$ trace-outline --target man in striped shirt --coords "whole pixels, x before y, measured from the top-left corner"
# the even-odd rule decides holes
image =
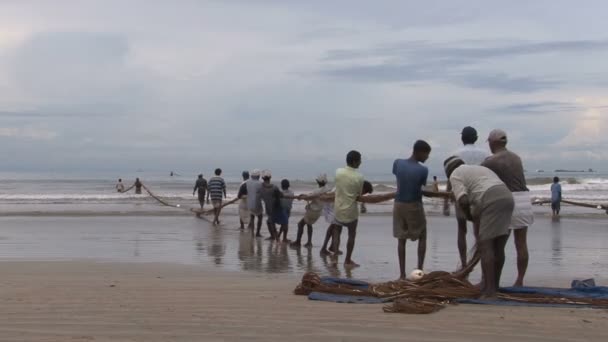
[[[208,187],[207,199],[211,198],[211,202],[213,206],[214,210],[214,217],[213,224],[220,225],[219,216],[221,211],[223,198],[226,198],[226,185],[224,180],[221,176],[222,170],[218,168],[215,171],[215,176],[211,178],[208,182],[207,189]]]

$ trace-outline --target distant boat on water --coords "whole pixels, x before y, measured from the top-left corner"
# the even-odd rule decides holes
[[[539,169],[535,171],[538,173],[542,173],[546,172],[542,169]]]
[[[560,173],[582,173],[587,172],[584,170],[572,170],[562,169],[558,169],[553,172]]]

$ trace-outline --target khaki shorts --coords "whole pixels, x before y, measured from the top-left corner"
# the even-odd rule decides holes
[[[221,208],[222,204],[222,200],[212,200],[211,202],[214,209],[218,209]]]
[[[408,239],[413,241],[417,240],[426,233],[426,218],[423,204],[420,202],[407,202],[409,203],[394,202],[393,219],[393,236],[398,239]]]

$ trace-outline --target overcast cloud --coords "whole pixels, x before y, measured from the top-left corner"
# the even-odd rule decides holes
[[[237,169],[254,167],[307,168],[316,173],[342,163],[345,153],[353,147],[362,151],[369,171],[390,172],[390,160],[407,154],[415,139],[426,139],[434,146],[429,164],[435,169],[459,144],[459,131],[468,124],[477,127],[482,145],[490,129],[500,127],[509,132],[511,148],[524,156],[526,168],[608,168],[608,98],[604,89],[608,83],[608,23],[604,18],[608,5],[605,1],[589,1],[583,6],[571,1],[319,1],[58,1],[0,1],[0,150],[5,170],[117,169],[196,170],[220,166]]]

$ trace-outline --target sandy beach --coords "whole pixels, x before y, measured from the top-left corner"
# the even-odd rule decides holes
[[[355,305],[314,302],[291,293],[298,279],[291,275],[255,275],[233,272],[203,271],[193,266],[158,264],[72,262],[0,262],[2,278],[0,288],[0,341],[223,341],[227,340],[290,341],[342,340],[347,341],[394,340],[431,341],[600,341],[608,339],[608,312],[602,310],[513,307],[497,307],[470,305],[451,306],[436,314],[424,315],[384,314],[380,305]]]

